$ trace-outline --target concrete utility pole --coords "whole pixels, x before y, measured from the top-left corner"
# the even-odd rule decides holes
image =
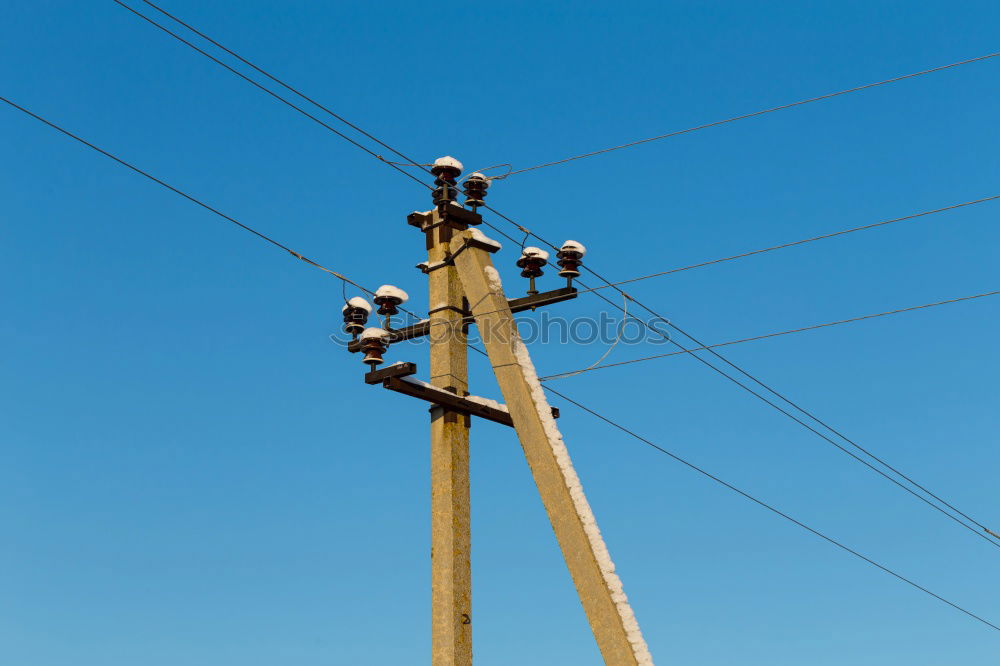
[[[432,591],[432,665],[437,666],[467,666],[472,664],[470,528],[469,447],[470,415],[466,413],[436,405],[431,410],[431,533]],[[462,319],[466,311],[461,284],[454,266],[448,265],[429,273],[430,384],[461,396],[468,396],[466,334]],[[426,233],[429,266],[446,260],[453,229],[436,209]]]
[[[652,666],[652,661],[555,422],[558,412],[548,403],[512,315],[577,297],[573,284],[586,249],[574,241],[567,241],[557,255],[565,287],[540,293],[534,286],[549,255],[539,248],[523,248],[517,265],[530,280],[528,296],[508,300],[490,256],[501,247],[474,228],[483,221],[477,210],[483,203],[489,181],[480,173],[465,180],[466,208],[455,201],[462,167],[458,161],[446,156],[435,161],[434,210],[409,214],[408,223],[425,233],[429,261],[419,266],[429,278],[429,319],[395,330],[389,322],[407,295],[389,284],[380,288],[373,298],[385,320],[384,328],[363,328],[372,309],[363,298],[352,299],[343,307],[345,327],[355,337],[348,350],[364,352],[371,369],[364,381],[431,402],[432,666],[472,666],[470,534],[469,438],[471,415],[514,427],[605,663],[614,666]],[[467,326],[477,325],[507,405],[469,395],[467,371]],[[383,354],[393,343],[430,335],[430,382],[412,379],[418,368],[411,362],[398,362],[379,370]]]
[[[539,492],[597,642],[606,663],[625,666],[653,665],[651,658],[580,483],[526,348],[519,335],[499,278],[486,248],[475,242],[473,232],[465,231],[451,242],[451,252],[490,360]]]

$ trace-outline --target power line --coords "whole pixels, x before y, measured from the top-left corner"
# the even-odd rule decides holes
[[[301,255],[280,244],[248,227],[238,222],[234,219],[227,216],[186,194],[177,189],[172,187],[150,175],[117,158],[89,143],[84,141],[60,128],[21,107],[20,107],[5,99],[2,101],[5,101],[19,109],[26,112],[49,125],[78,140],[110,157],[130,168],[147,177],[181,195],[215,213],[221,216],[230,221],[235,223],[244,228],[254,233],[264,239],[274,244],[292,254],[298,258],[308,262],[339,277],[340,277],[346,281],[348,281],[346,277],[341,276],[341,275],[323,267],[305,258]],[[365,147],[339,132],[328,125],[324,123],[307,112],[298,107],[279,96],[274,93],[256,82],[237,71],[208,54],[200,49],[162,26],[142,15],[126,5],[125,5],[118,0],[114,0],[119,4],[151,23],[157,27],[171,35],[212,60],[232,72],[273,96],[292,108],[309,117],[326,128],[340,136],[346,140],[350,141],[351,143],[364,150],[381,161],[386,161],[378,155],[374,153]],[[837,542],[832,540],[804,525],[795,521],[786,515],[779,512],[777,512],[781,515],[792,520],[801,526],[813,532],[834,544],[839,546],[860,557],[861,557],[870,563],[874,565],[914,586],[942,601],[971,616],[985,623],[994,628],[999,628],[974,615],[950,602],[924,588],[901,576],[870,560],[859,554],[855,551],[848,549]],[[401,169],[397,169],[402,173],[415,180],[416,180],[426,187],[430,187],[427,184],[420,181]],[[321,108],[337,117],[332,111],[330,111],[324,107]],[[762,503],[762,505],[774,511],[777,511],[769,506]],[[361,288],[360,286],[353,282],[350,283]],[[623,291],[622,293],[628,298],[630,298]],[[286,87],[289,87],[279,81],[277,81]],[[397,151],[393,150],[393,152],[397,152],[397,154],[403,155]],[[579,404],[571,400],[569,401],[575,404]],[[510,219],[505,216],[501,216],[508,220]],[[746,494],[741,491],[736,491],[742,494]],[[365,133],[370,138],[375,138]],[[354,125],[350,125],[356,129],[358,129]],[[155,7],[152,3],[146,3],[149,4]],[[250,65],[259,70],[256,66]],[[531,233],[526,230],[523,230],[527,233]],[[341,120],[346,123],[343,119],[338,117]],[[378,142],[385,146],[381,141]],[[760,504],[759,500],[753,500],[756,501]],[[482,351],[477,349],[475,350],[480,352]],[[390,166],[394,166],[390,162]],[[244,61],[249,64],[251,64],[247,61]],[[404,159],[409,159],[404,156]],[[909,76],[915,76],[914,74]],[[906,78],[905,76],[900,78]],[[301,94],[296,91],[292,91]],[[877,84],[871,84],[874,85],[879,85]],[[506,237],[510,238],[509,236]],[[736,490],[735,488],[732,489]]]
[[[318,119],[314,116],[310,114],[293,103],[289,101],[253,80],[226,64],[196,46],[190,42],[184,39],[175,33],[166,28],[155,21],[147,17],[128,6],[121,2],[121,0],[113,0],[118,4],[124,7],[134,14],[158,28],[196,51],[201,54],[243,79],[282,102],[291,108],[305,115],[327,129],[328,129],[344,139],[349,141],[374,157],[388,164],[405,175],[419,183],[425,187],[429,189],[433,189],[430,185],[420,180],[411,174],[400,169],[399,166],[393,164],[385,160],[380,156],[376,154],[372,151],[346,136],[322,121]],[[691,354],[700,361],[708,365],[722,374],[733,381],[734,381],[739,385],[750,391],[762,399],[792,418],[800,422],[804,426],[816,432],[816,431],[800,421],[793,416],[789,414],[776,405],[767,400],[741,383],[730,377],[723,372],[695,354]],[[528,235],[534,236],[554,249],[559,250],[556,247],[536,234],[533,233],[505,215],[504,215],[495,209],[487,205],[488,206],[483,206],[498,215],[502,218],[513,224],[521,231]],[[721,359],[752,379],[759,384],[787,402],[791,402],[762,383],[758,380],[739,368],[738,368],[727,360],[722,357],[716,352],[710,349],[708,351],[713,354],[717,356]],[[486,225],[495,230],[499,233],[513,242],[517,243],[517,241],[493,225],[491,224]],[[600,276],[590,268],[585,266],[584,268],[596,276],[608,285],[612,284],[610,282]],[[615,287],[624,297],[631,300],[635,300],[623,291]],[[937,505],[931,504],[935,508],[944,513],[953,519],[956,520],[954,517],[940,509]],[[634,301],[649,312],[654,313],[648,307],[642,304],[637,301]],[[676,325],[671,324],[671,326],[683,334],[685,334],[680,329],[675,326]],[[898,77],[901,78],[906,78],[919,75],[920,74],[915,74],[911,75],[907,75],[906,77]],[[936,69],[941,69],[963,63],[956,63],[955,65],[951,65]],[[862,87],[870,87],[874,85],[881,85],[879,84],[871,84]],[[916,496],[923,500],[927,501],[926,499],[918,495]],[[885,474],[873,467],[873,469],[884,475]],[[899,483],[887,476],[887,478],[898,484]],[[911,492],[913,492],[909,489],[904,486],[900,486]],[[964,526],[969,527],[960,521],[959,520],[958,522]],[[605,300],[601,294],[596,294],[600,297]],[[839,448],[843,448],[838,445],[831,441],[835,445]],[[850,452],[845,449],[843,450],[853,456]],[[859,460],[867,465],[868,463],[860,459]],[[671,340],[674,344],[678,344],[680,346],[676,341]],[[975,532],[977,535],[982,537],[982,535],[977,532]],[[794,406],[802,411],[798,406],[793,404]],[[809,415],[812,419],[813,418],[818,421],[818,419]],[[695,340],[696,344],[703,345]],[[240,58],[245,62],[249,62],[244,59]],[[331,113],[328,109],[323,109]],[[990,541],[996,545],[1000,546],[1000,545]],[[985,56],[978,59],[981,59],[988,56]],[[615,305],[620,309],[622,307]],[[829,428],[829,426],[825,426],[825,424],[822,424],[826,427]],[[818,435],[824,436],[817,432]],[[258,67],[258,71],[262,71]],[[1000,55],[999,53],[993,55]],[[683,346],[680,347],[683,349]],[[295,91],[298,95],[297,91]],[[339,118],[339,116],[338,119],[343,120]],[[691,338],[693,340],[695,339]]]
[[[936,599],[994,629],[1000,628],[992,623],[869,558],[799,521],[785,513],[743,491],[618,424],[546,385],[545,388],[555,394],[692,469],[821,538]],[[156,183],[298,258],[368,293],[372,292],[341,274],[310,260],[287,246],[231,217],[198,199],[33,112],[4,97],[0,97],[3,102]],[[474,346],[469,347],[480,354],[486,353]]]
[[[896,574],[892,574],[900,578],[900,579],[910,583],[911,585],[915,585],[910,581],[909,581],[906,579],[901,577]],[[919,586],[915,586],[930,594],[934,594],[932,593],[931,593],[924,588],[920,588]],[[933,595],[936,597],[947,603],[951,603],[950,602],[946,602],[948,601],[941,598],[942,597],[937,597],[937,595]],[[879,566],[879,567],[884,569],[884,567],[882,567],[876,563],[873,562],[871,563],[876,565],[874,566]],[[960,610],[964,610],[960,608],[961,607],[955,606],[957,608]],[[889,573],[894,573],[890,571],[886,569],[886,571],[889,571]],[[374,138],[369,135],[365,134],[371,138]],[[476,349],[476,351],[482,351],[477,349]],[[147,4],[151,4],[153,3],[148,3],[147,1]],[[950,604],[952,605],[954,606],[954,604]],[[406,159],[410,159],[408,158],[406,158]],[[495,226],[494,229],[496,229]],[[832,542],[835,543],[837,542]],[[966,612],[968,611],[963,611]],[[284,85],[283,83],[282,85]],[[380,141],[379,143],[381,143]],[[405,159],[405,155],[404,157]],[[504,235],[506,235],[505,233]],[[820,536],[822,536],[821,534]],[[826,538],[825,536],[824,538]],[[867,559],[866,557],[865,559]],[[973,617],[975,617],[974,615]],[[870,563],[870,560],[869,561]]]
[[[165,10],[149,0],[141,0],[147,5],[181,25],[283,87],[355,130],[430,174],[426,167],[345,118],[301,91],[275,76],[177,16]],[[162,31],[272,96],[358,147],[429,189],[433,189],[430,185],[422,181],[331,127],[317,118],[204,51],[167,28],[118,0],[113,1]],[[616,283],[621,284],[699,267],[854,232],[1000,198],[999,195],[854,228],[698,264]],[[998,52],[950,64],[789,104],[685,130],[677,133],[688,132],[735,120],[803,104],[930,73],[998,56]],[[527,229],[489,206],[484,206],[516,226],[524,233],[534,235]],[[490,223],[483,221],[486,225],[512,242],[519,242]],[[509,172],[498,178],[503,178],[529,169]],[[670,134],[643,140],[642,142],[665,138]]]
[[[329,108],[273,75],[178,17],[148,0],[141,1],[254,69],[268,78],[321,109],[335,118],[395,153],[413,165],[418,166],[430,173],[424,166],[341,116]],[[699,264],[605,285],[591,290],[600,289],[721,262],[745,257],[854,232],[1000,198],[998,195],[845,230],[740,254]],[[382,161],[391,166],[395,165],[350,139],[328,125],[232,68],[158,23],[136,11],[119,0],[113,1],[191,48],[266,92]],[[1000,55],[999,52],[984,56],[834,93],[751,114],[746,117],[830,97],[957,66]],[[510,222],[527,235],[536,235],[492,207],[485,207]],[[486,222],[487,226],[513,242],[519,242],[495,226]],[[430,189],[429,185],[406,172],[396,169]],[[536,236],[551,247],[557,249],[554,245]]]
[[[432,186],[401,168],[398,164],[385,159],[373,151],[342,133],[295,104],[245,75],[154,20],[144,15],[120,0],[112,0],[117,4],[217,64],[330,131],[413,180],[429,190],[434,191]],[[282,81],[187,23],[146,0],[141,0],[147,4],[256,70],[332,116],[400,156],[432,175],[425,165],[418,163],[313,99]],[[484,224],[514,243],[519,242],[484,219]]]
[[[224,213],[195,197],[175,187],[151,174],[73,133],[7,98],[0,96],[1,101],[86,146],[109,158],[148,179],[229,222],[243,229],[300,260],[329,274],[371,295],[375,293],[340,273],[324,266],[306,257],[280,242]]]
[[[870,463],[769,399],[697,354],[695,350],[689,349],[641,318],[636,318],[645,327],[676,346],[682,351],[751,394],[849,456],[936,510],[972,533],[994,546],[1000,548],[1000,542],[990,537],[995,534],[988,527],[970,516],[855,442],[839,431],[722,355],[620,288],[585,264],[582,268],[631,301],[679,333],[692,341],[701,349],[708,352],[797,411],[829,431],[852,446],[981,529],[980,531]],[[559,251],[552,243],[486,204],[485,207],[527,234],[534,237],[554,250]],[[589,288],[578,279],[580,285],[620,311],[627,314],[627,310],[602,294]]]
[[[884,472],[782,407],[679,343],[671,337],[667,338],[684,352],[759,399],[860,463],[949,518],[993,546],[1000,548],[1000,543],[983,534],[992,532],[988,528],[894,467],[796,403],[679,327],[635,298],[629,298],[659,320],[666,321],[669,326],[791,407],[843,440],[856,449],[885,467],[928,495],[965,518],[983,530],[979,531],[928,499]],[[620,309],[619,305],[599,294],[595,294],[604,300]],[[661,332],[643,321],[649,329],[663,336]]]
[[[148,0],[141,1],[204,39],[296,95],[324,111],[343,123],[407,161],[409,165],[420,167],[424,166],[366,131],[304,93],[273,75],[183,20]],[[381,160],[381,156],[375,155]],[[119,2],[123,6],[128,7]]]
[[[993,629],[1000,631],[1000,627],[939,595],[853,549],[800,521],[786,513],[727,482],[626,427],[546,385],[545,389],[610,425],[704,476],[800,527],[871,565],[946,604]]]
[[[433,190],[432,186],[392,162],[385,159],[373,151],[292,102],[281,96],[190,42],[154,20],[144,15],[120,0],[112,0],[117,4],[162,31],[171,36],[242,79],[333,133],[409,178],[429,189]],[[346,123],[341,117],[335,116],[340,120]]]
[[[988,54],[880,81],[793,102],[684,129],[642,139],[619,145],[511,171],[502,178],[517,174],[549,167],[659,140],[766,114],[859,91],[900,81],[1000,56],[1000,52]]]
[[[331,109],[265,70],[177,16],[165,10],[149,0],[141,0],[147,5],[181,25],[283,87],[416,166],[430,173],[423,165],[341,116]],[[761,249],[613,283],[615,285],[628,283],[742,258],[829,238],[997,199],[999,195],[976,200],[918,213]],[[429,189],[433,189],[430,185],[417,178],[331,127],[314,116],[246,76],[155,21],[118,0],[114,0],[117,4],[268,94],[309,118]],[[994,57],[1000,54],[999,52],[950,64],[781,106],[644,140],[640,143],[778,110],[922,75]],[[484,207],[502,217],[526,234],[533,235],[530,231],[490,206]],[[484,220],[487,226],[514,243],[518,241],[495,226]],[[536,167],[509,172],[500,178],[524,171],[549,165],[540,165]],[[614,285],[610,283],[594,289],[602,289]]]
[[[258,66],[252,62],[175,15],[170,13],[148,0],[141,0],[146,4],[239,60],[278,84],[321,109],[335,118],[413,164],[427,170],[424,166],[341,116],[326,106],[322,104]],[[965,203],[894,219],[812,238],[754,251],[735,256],[703,263],[701,264],[625,281],[616,284],[620,284],[635,281],[710,264],[721,262],[805,243],[884,225],[900,221],[994,199],[1000,198],[999,194],[998,196]],[[136,11],[119,0],[115,2],[146,21],[235,74],[276,98],[330,130],[361,148],[382,161],[386,161],[391,166],[396,166],[388,162],[378,155],[358,144],[305,111],[281,98],[266,88],[215,58],[209,54],[158,23]],[[494,225],[486,222],[487,226],[513,242],[517,241]],[[507,217],[500,215],[526,233],[532,236],[531,232]],[[431,187],[422,181],[415,179],[426,187]],[[406,172],[402,172],[412,179],[412,175]],[[596,289],[606,288],[611,285],[593,288]],[[495,213],[501,214],[494,209],[487,207]],[[916,76],[920,74],[915,74],[907,76]],[[868,87],[880,84],[872,84]]]
[[[653,355],[611,363],[606,363],[585,368],[541,377],[541,381],[546,381],[564,378],[595,370],[620,366],[678,355],[696,351],[700,351],[792,334],[828,327],[923,309],[966,301],[1000,294],[1000,290],[988,292],[930,303],[850,318],[777,332],[738,339],[686,350]]]
[[[712,260],[606,284],[591,289],[591,291],[609,288],[689,270],[744,258],[777,250],[788,248],[887,225],[977,204],[988,202],[1000,199],[1000,194],[907,215],[830,233],[785,243]]]
[[[583,294],[684,271],[739,259],[870,229],[999,199],[1000,194],[938,208],[798,240],[647,275],[585,288],[578,290],[578,294]],[[689,351],[699,351],[821,328],[956,302],[993,295],[998,292],[989,292],[981,294],[837,321],[699,347]],[[688,353],[686,350],[625,361],[594,366],[587,371]],[[489,206],[485,207],[515,226],[520,231],[539,240],[554,249],[559,250],[555,246],[515,221]],[[513,242],[518,243],[516,239],[484,220],[484,224]],[[545,380],[556,379],[571,374],[578,374],[582,371],[571,371],[541,378]]]

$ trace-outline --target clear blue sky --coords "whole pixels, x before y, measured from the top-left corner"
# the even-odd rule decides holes
[[[0,489],[0,662],[14,666],[242,666],[428,663],[429,547],[427,406],[361,383],[362,365],[326,338],[339,324],[340,284],[17,112],[0,108],[3,149],[0,343],[3,347]],[[357,3],[164,0],[172,10],[408,153],[427,161],[448,152],[470,165],[528,165],[999,50],[1000,10],[996,2],[919,2]],[[518,177],[493,187],[489,203],[554,240],[574,238],[588,244],[590,264],[609,277],[622,278],[999,193],[1000,61],[990,61]],[[414,310],[426,309],[425,279],[411,267],[424,257],[423,241],[403,216],[429,204],[426,191],[135,18],[110,1],[12,0],[1,14],[0,92],[366,285],[393,283],[411,292]],[[657,664],[995,665],[1000,635],[732,494],[567,404],[561,426]],[[1000,618],[998,552],[691,360],[677,357],[564,379],[557,388],[996,623]],[[724,353],[987,524],[1000,525],[996,339],[1000,326],[999,303],[986,299],[729,348]],[[705,340],[720,341],[997,289],[998,204],[994,203],[634,285],[632,292]],[[600,660],[517,442],[509,429],[477,421],[473,429],[474,631],[477,664],[596,665]],[[531,348],[542,374],[591,363],[604,347],[549,344]],[[607,304],[588,295],[558,308],[566,316],[596,315]],[[500,398],[480,358],[474,358],[473,391]],[[522,290],[509,246],[498,256],[511,291]],[[426,347],[398,347],[388,357],[425,364]],[[617,349],[611,361],[662,351],[651,346]]]

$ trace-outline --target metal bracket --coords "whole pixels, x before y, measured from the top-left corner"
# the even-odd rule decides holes
[[[409,362],[402,362],[393,364],[379,370],[373,370],[365,374],[364,379],[366,383],[372,385],[380,383],[391,377],[403,377],[415,374],[417,370],[415,363]]]
[[[508,299],[508,304],[513,314],[527,310],[533,310],[540,307],[576,298],[578,294],[576,287],[564,287],[559,289],[549,291],[514,299]]]
[[[458,227],[463,229],[467,226],[476,226],[482,224],[482,216],[459,206],[449,204],[437,209],[425,212],[416,211],[407,215],[407,223],[425,232],[445,224]],[[435,212],[438,212],[438,220],[434,222]]]
[[[428,335],[430,328],[430,322],[427,320],[423,320],[414,324],[398,329],[389,330],[388,344],[392,344],[411,339]],[[360,340],[353,340],[348,343],[347,348],[349,352],[354,353],[361,351]]]
[[[409,377],[416,373],[416,364],[409,362],[403,362],[366,373],[365,382],[372,385],[380,383],[387,389],[424,400],[438,406],[459,412],[480,417],[490,421],[513,427],[513,422],[507,408],[501,405],[497,407],[479,401],[474,398],[464,397]],[[559,418],[559,410],[553,406],[552,413],[554,418]]]
[[[455,313],[461,314],[465,317],[472,317],[471,312],[451,305],[443,305],[436,308],[432,309],[428,311],[428,316],[432,315],[438,312],[447,311],[457,312]]]
[[[421,262],[415,266],[424,274],[428,274],[445,267],[454,265],[454,263],[450,257],[448,259],[430,264],[426,262]]]
[[[458,251],[453,254],[449,254],[444,260],[429,264],[423,261],[415,266],[423,272],[423,273],[428,274],[441,268],[448,266],[454,266],[454,259],[457,256],[472,244],[470,243],[461,247]]]
[[[508,303],[513,314],[576,298],[578,293],[575,287],[564,287],[558,289],[516,299],[509,299]],[[427,319],[408,326],[388,331],[390,345],[399,342],[428,335],[430,331],[430,323]],[[360,351],[360,342],[355,340],[348,343],[347,350],[353,353]],[[465,315],[462,321],[464,327],[475,323],[474,317],[470,315]]]

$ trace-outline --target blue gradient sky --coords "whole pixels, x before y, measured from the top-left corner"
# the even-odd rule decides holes
[[[339,323],[340,284],[10,108],[0,109],[3,152],[0,343],[3,347],[0,489],[0,662],[16,666],[242,666],[428,663],[429,539],[426,405],[361,383],[362,364],[327,340]],[[1000,7],[994,2],[917,2],[357,3],[168,0],[170,9],[422,161],[450,152],[471,166],[510,162],[520,167],[996,51],[1000,41]],[[1000,58],[511,179],[491,189],[490,203],[550,239],[586,242],[590,266],[619,279],[999,193]],[[110,1],[11,0],[0,14],[0,92],[366,285],[393,283],[411,292],[413,309],[426,310],[423,242],[404,215],[429,204],[426,191],[135,18]],[[565,403],[561,427],[657,663],[765,666],[995,665],[1000,635],[696,475]],[[690,359],[677,357],[567,378],[557,388],[994,622],[1000,619],[998,552]],[[724,353],[980,520],[998,525],[997,302],[986,299],[729,348]],[[629,291],[705,340],[715,342],[997,289],[997,202],[634,285]],[[479,421],[473,429],[474,631],[477,664],[596,664],[601,662],[513,432]],[[547,343],[531,347],[543,375],[591,363],[605,348]],[[566,316],[594,316],[607,304],[587,295],[557,308]],[[473,358],[473,392],[500,398],[481,358]],[[509,244],[498,258],[511,293],[523,291]],[[425,365],[426,347],[398,347],[388,357]],[[616,348],[609,360],[639,357],[663,348]]]

